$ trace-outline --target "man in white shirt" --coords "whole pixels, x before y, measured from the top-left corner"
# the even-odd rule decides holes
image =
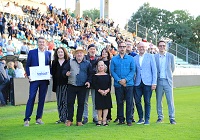
[[[41,119],[42,119],[43,109],[46,95],[49,83],[49,80],[40,80],[32,81],[31,78],[30,67],[38,66],[38,69],[44,66],[49,66],[50,69],[51,63],[51,54],[50,52],[45,50],[46,42],[44,37],[39,37],[38,40],[38,49],[31,50],[28,55],[26,67],[26,72],[30,82],[29,98],[26,107],[26,109],[24,121],[24,126],[29,126],[29,122],[31,118],[30,118],[32,114],[34,105],[35,99],[37,93],[38,87],[39,89],[39,96],[38,94],[39,99],[37,111],[36,116],[36,124],[44,124]]]

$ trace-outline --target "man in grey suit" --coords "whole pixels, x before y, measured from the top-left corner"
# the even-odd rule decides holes
[[[157,77],[157,70],[155,61],[154,56],[148,53],[146,53],[147,48],[146,43],[142,42],[140,42],[137,48],[139,52],[139,55],[137,55],[134,57],[136,65],[136,69],[135,86],[135,101],[138,114],[139,118],[139,122],[138,120],[137,124],[142,124],[149,125],[150,114],[151,106],[151,102],[152,90],[156,89]],[[142,95],[144,97],[145,115],[143,115],[143,110],[141,102]],[[145,122],[144,120],[145,118]]]
[[[157,106],[157,110],[158,118],[157,123],[161,123],[163,122],[163,118],[162,101],[164,92],[167,100],[168,107],[169,119],[171,124],[176,124],[175,117],[175,111],[173,93],[173,73],[175,69],[174,55],[168,52],[166,52],[166,45],[165,41],[159,41],[158,44],[159,53],[154,55],[157,67],[157,78],[158,76],[157,83],[156,94]]]

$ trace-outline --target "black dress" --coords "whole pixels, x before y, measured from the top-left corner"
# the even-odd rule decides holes
[[[97,110],[104,109],[108,109],[112,108],[112,102],[110,92],[109,93],[108,92],[106,96],[102,96],[98,91],[99,89],[103,90],[107,90],[108,88],[111,89],[111,79],[110,75],[106,74],[107,75],[94,75],[93,78],[93,85],[95,89],[95,107]]]

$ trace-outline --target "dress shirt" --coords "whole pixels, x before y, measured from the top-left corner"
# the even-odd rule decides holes
[[[39,61],[39,66],[45,66],[45,51],[40,51],[42,50],[38,49],[38,55],[39,59],[38,57]]]
[[[162,78],[166,79],[167,78],[166,75],[166,53],[163,54],[165,55],[161,55],[159,54],[160,70],[160,78]]]
[[[141,55],[139,55],[139,63],[141,67],[142,65],[142,64],[144,57],[144,53],[141,57]]]

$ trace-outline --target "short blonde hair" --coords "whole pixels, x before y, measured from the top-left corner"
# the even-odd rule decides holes
[[[15,69],[14,66],[14,62],[11,61],[7,63],[7,67],[13,69],[14,70]]]
[[[105,61],[99,60],[101,61],[98,61],[96,68],[97,72],[100,72],[98,70],[98,66],[100,62],[103,62],[105,69],[104,67],[104,72],[108,71],[107,70],[107,67],[104,62]]]

